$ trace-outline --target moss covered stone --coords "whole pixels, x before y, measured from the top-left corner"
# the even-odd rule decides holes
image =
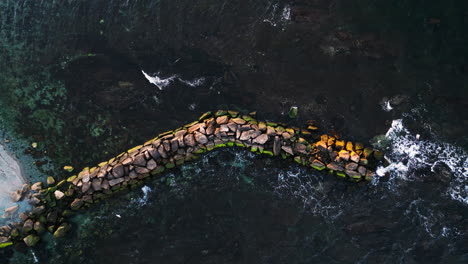
[[[215,113],[215,117],[224,116],[222,115],[227,115],[229,114],[228,111],[224,110],[219,110]]]
[[[212,114],[211,110],[210,112],[207,112],[201,115],[199,119],[199,121],[202,121],[209,118],[209,116],[210,118]]]
[[[298,107],[294,106],[292,106],[289,111],[288,114],[289,117],[292,118],[297,118],[298,116]]]
[[[48,229],[58,238],[64,235],[69,225],[57,225],[64,222],[66,217],[70,216],[74,210],[89,206],[96,201],[109,197],[114,193],[140,186],[144,183],[146,177],[164,172],[166,168],[170,169],[187,161],[197,158],[196,154],[201,154],[216,148],[229,146],[249,147],[252,152],[265,154],[271,156],[280,156],[284,159],[291,157],[299,164],[309,166],[317,170],[324,170],[328,168],[336,171],[337,176],[347,178],[343,168],[329,165],[333,163],[340,163],[344,160],[335,160],[340,147],[345,149],[345,141],[323,141],[326,146],[320,149],[315,147],[315,143],[310,144],[307,139],[312,137],[300,136],[310,132],[305,130],[271,122],[259,122],[249,115],[242,115],[240,119],[238,112],[221,110],[216,113],[220,121],[215,122],[210,112],[202,115],[199,120],[180,128],[158,135],[164,139],[154,139],[146,144],[135,147],[106,162],[102,162],[98,166],[91,169],[86,168],[77,176],[72,176],[40,192],[41,206],[44,210],[33,217],[38,226],[34,225],[34,232],[38,234],[47,221],[44,214],[58,209],[51,209],[58,204],[53,193],[60,188],[68,197],[61,196],[59,203],[60,209],[58,221],[49,221]],[[190,128],[188,134],[193,137],[193,132],[204,134],[209,142],[195,142],[189,145],[183,136],[188,132],[180,133],[183,137],[173,136],[174,131],[180,131],[186,127]],[[363,156],[379,158],[380,153],[368,148],[361,150],[361,145],[357,143],[355,147],[359,152],[361,159],[356,161],[362,166],[367,165]],[[373,175],[363,171],[358,175],[350,175],[350,179],[358,181],[362,179],[370,180]],[[124,162],[127,169],[125,173],[114,174],[113,168]],[[238,139],[243,131],[248,131],[258,133],[250,138]],[[146,162],[134,163],[134,157],[139,154]],[[174,137],[175,144],[170,145],[160,144],[162,140],[166,142]],[[263,135],[270,139],[273,137],[276,141],[260,140],[258,135]],[[83,185],[93,183],[93,189],[83,189]],[[35,237],[28,237],[30,242],[34,242]],[[350,141],[346,147],[354,147]],[[226,120],[227,113],[231,118]],[[18,235],[29,235],[22,232]],[[374,159],[369,162],[375,164]],[[30,232],[31,228],[25,230]],[[147,165],[152,161],[151,166]],[[199,122],[204,120],[204,124]],[[333,151],[329,152],[330,147]]]
[[[242,119],[246,121],[246,122],[257,121],[255,119],[248,115],[244,115],[243,117],[242,115]]]
[[[166,163],[165,167],[169,169],[170,169],[175,167],[175,163],[173,162],[170,162]]]
[[[373,153],[376,160],[381,161],[383,160],[383,152],[379,151],[374,151],[374,153]]]
[[[33,247],[34,246],[38,243],[40,239],[37,235],[31,234],[27,236],[23,239],[23,240],[26,245],[30,247]]]
[[[51,176],[48,176],[47,179],[47,184],[50,186],[54,184],[55,183],[55,179]]]
[[[230,116],[234,118],[238,116],[240,114],[238,113],[240,112],[236,111],[229,110],[228,113]]]
[[[336,175],[343,178],[346,178],[346,174],[342,172],[336,172]]]
[[[0,243],[0,248],[3,248],[13,245],[13,242],[9,241],[8,242],[4,242]]]
[[[63,223],[57,228],[53,234],[54,238],[56,239],[64,237],[67,232],[69,229],[69,225],[65,223]]]

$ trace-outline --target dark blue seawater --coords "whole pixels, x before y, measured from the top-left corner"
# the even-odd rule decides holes
[[[49,234],[34,248],[19,247],[0,250],[0,263],[320,263],[468,263],[468,118],[467,59],[467,4],[463,1],[424,1],[304,1],[270,0],[208,1],[173,0],[55,1],[0,0],[0,116],[1,144],[18,157],[27,180],[34,182],[52,175],[58,178],[70,176],[60,168],[70,164],[78,169],[106,160],[161,133],[193,121],[203,112],[215,109],[230,109],[247,112],[257,111],[258,118],[304,127],[311,120],[320,127],[319,133],[333,133],[383,149],[389,165],[378,167],[378,177],[368,184],[355,184],[278,159],[256,155],[241,149],[217,150],[124,194],[118,195],[75,216],[72,220],[73,229],[65,238],[56,241]],[[299,108],[299,117],[291,120],[287,114],[292,105]]]

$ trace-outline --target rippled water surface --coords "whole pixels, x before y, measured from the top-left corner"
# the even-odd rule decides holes
[[[72,164],[77,170],[106,160],[161,133],[195,120],[203,112],[215,109],[231,109],[248,113],[256,110],[259,119],[283,122],[302,128],[311,122],[319,127],[317,134],[333,134],[382,149],[388,164],[378,167],[379,176],[369,183],[352,183],[278,159],[256,155],[241,149],[217,150],[126,193],[118,195],[75,216],[72,231],[64,238],[57,241],[47,234],[35,249],[22,246],[0,250],[0,263],[217,263],[468,263],[468,207],[467,70],[466,1],[453,1],[449,4],[412,1],[299,1],[277,0],[201,1],[182,0],[48,1],[0,0],[0,126],[3,143],[20,161],[26,181],[44,180],[49,174],[59,179],[72,175],[59,168]],[[20,184],[10,173],[18,168],[0,147],[0,192]],[[291,120],[287,114],[291,107],[297,107],[300,116]]]

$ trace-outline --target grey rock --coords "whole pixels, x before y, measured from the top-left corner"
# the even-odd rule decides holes
[[[91,182],[85,182],[87,183],[83,183],[82,188],[82,193],[86,193],[90,188],[91,186]]]
[[[137,155],[133,161],[133,165],[143,167],[145,167],[147,162],[146,161],[144,154],[140,154],[138,155]]]
[[[240,131],[247,131],[252,129],[250,125],[248,124],[244,125],[243,125],[238,128]]]
[[[166,140],[162,142],[162,144],[164,148],[164,149],[166,152],[170,152],[171,150],[171,145],[169,141],[167,140]]]
[[[258,136],[253,140],[253,143],[256,143],[262,145],[266,143],[267,142],[269,138],[267,134],[262,134]]]
[[[215,131],[216,127],[215,126],[210,124],[210,126],[209,124],[205,132],[206,135],[213,135]]]
[[[23,231],[27,233],[28,232],[32,230],[34,226],[34,222],[30,219],[28,219],[28,221],[27,219],[23,225]]]
[[[109,181],[109,184],[111,187],[121,183],[124,181],[124,178],[117,178],[119,179],[114,179]]]
[[[87,169],[85,170],[84,170],[81,172],[79,173],[82,175],[80,175],[83,182],[86,183],[90,181],[90,179],[89,170]]]
[[[136,179],[138,176],[138,174],[134,171],[130,171],[129,176],[131,179]]]
[[[92,195],[84,195],[82,198],[82,200],[86,203],[91,203],[93,202]]]
[[[283,132],[282,135],[282,137],[286,140],[288,140],[292,138],[292,135],[291,134],[287,132]]]
[[[34,191],[38,191],[42,189],[43,187],[43,183],[41,182],[37,182],[35,183],[31,186],[31,190]]]
[[[157,164],[155,160],[152,159],[147,162],[147,167],[145,167],[149,170],[154,170],[157,166]]]
[[[310,166],[320,170],[325,168],[326,167],[325,164],[320,161],[316,159],[310,164]]]
[[[335,162],[332,162],[328,164],[327,167],[329,169],[336,171],[344,171],[343,165],[342,167],[340,164],[339,164]]]
[[[291,155],[294,155],[294,153],[291,147],[289,146],[282,146],[281,149],[287,153]]]
[[[61,200],[65,195],[64,193],[59,190],[56,190],[54,193],[54,195],[56,199],[57,200]]]
[[[229,129],[233,132],[236,132],[238,128],[238,125],[234,123],[228,123],[228,125],[227,125]]]
[[[172,152],[176,152],[178,150],[179,146],[178,142],[179,142],[177,138],[173,138],[175,139],[172,139],[170,143],[171,143],[171,150]]]
[[[195,140],[193,134],[189,134],[184,137],[184,142],[187,146],[194,147],[196,145]]]
[[[133,163],[133,159],[129,157],[127,158],[122,161],[122,165],[127,166]]]
[[[136,167],[135,169],[136,173],[141,174],[145,174],[150,172],[147,168],[143,167]]]
[[[246,131],[242,132],[242,133],[239,139],[242,140],[247,140],[249,139],[258,137],[261,133],[260,131],[252,130],[248,130],[250,131]]]
[[[101,180],[96,178],[97,179],[93,179],[92,184],[93,190],[98,191],[102,190],[101,189],[101,184],[102,184]]]
[[[165,151],[163,146],[161,144],[158,148],[158,152],[159,154],[162,158],[166,158],[168,157],[166,152]]]
[[[101,188],[105,190],[108,189],[109,189],[110,185],[109,186],[109,181],[105,179],[102,181]]]
[[[200,144],[206,144],[208,141],[207,137],[204,135],[200,133],[195,133],[195,137],[194,135],[196,141]]]
[[[39,215],[43,213],[46,209],[44,205],[36,207],[35,207],[31,210],[31,214],[34,215]]]
[[[279,136],[275,136],[273,144],[273,152],[275,156],[278,156],[280,154],[281,150],[281,138],[280,140]]]
[[[30,197],[32,198],[28,200],[29,204],[34,205],[38,205],[40,202],[40,200],[36,197]]]
[[[352,177],[361,176],[359,172],[350,170],[345,170],[345,172],[348,176]]]
[[[119,178],[124,176],[124,168],[122,164],[118,164],[113,168],[112,173],[113,177],[115,178]]]
[[[83,204],[84,203],[83,200],[76,198],[71,204],[71,206],[70,204],[72,210],[78,210]]]
[[[307,154],[307,150],[306,152],[307,146],[301,143],[296,143],[294,146],[294,151],[299,153],[306,154]]]
[[[226,125],[221,125],[220,128],[220,130],[218,131],[223,132],[229,132],[229,127]]]
[[[362,175],[360,176],[365,176],[367,171],[367,169],[365,167],[361,166],[359,166],[358,168],[358,172]]]
[[[156,160],[160,158],[161,156],[158,151],[157,148],[152,148],[148,150],[148,152],[152,158]]]
[[[345,166],[346,170],[353,170],[353,171],[357,169],[358,168],[358,164],[353,162],[349,163]]]
[[[275,136],[276,134],[276,132],[274,128],[273,127],[267,126],[267,135],[270,136]]]
[[[7,218],[13,216],[14,213],[18,211],[19,207],[18,205],[14,205],[14,206],[9,207],[5,209],[5,212],[4,217]]]
[[[223,124],[227,123],[229,119],[228,116],[221,116],[216,118],[216,123],[219,124]]]
[[[187,132],[187,130],[179,130],[178,132],[177,130],[174,134],[174,135],[176,138],[183,137]]]
[[[47,214],[47,218],[46,218],[48,223],[56,223],[58,216],[58,214],[56,210],[54,210],[52,211]]]

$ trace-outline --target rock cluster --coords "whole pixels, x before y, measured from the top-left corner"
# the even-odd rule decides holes
[[[196,158],[200,154],[220,147],[235,146],[247,148],[254,152],[293,160],[301,164],[320,170],[328,169],[340,176],[356,181],[371,180],[374,174],[372,169],[382,154],[370,148],[364,148],[362,144],[343,141],[327,135],[321,136],[319,141],[312,143],[312,136],[309,131],[270,122],[261,122],[248,115],[243,115],[233,111],[219,111],[213,114],[207,112],[197,121],[175,130],[160,134],[159,136],[94,167],[84,169],[76,175],[60,181],[54,185],[55,179],[49,177],[47,181],[49,188],[43,189],[40,183],[25,187],[29,202],[34,206],[33,210],[21,216],[22,222],[10,225],[0,230],[0,240],[5,241],[4,244],[22,240],[30,247],[38,242],[40,233],[47,229],[57,238],[63,237],[70,226],[65,219],[76,210],[88,206],[117,192],[142,183],[143,179],[180,165]],[[19,191],[23,197],[23,190]],[[15,208],[10,208],[10,213]]]

